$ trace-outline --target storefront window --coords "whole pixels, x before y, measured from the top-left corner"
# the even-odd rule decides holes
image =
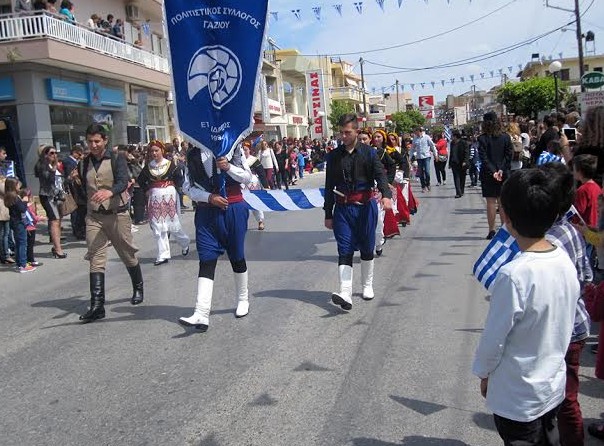
[[[108,124],[112,129],[112,113],[108,112],[83,108],[56,106],[50,106],[50,113],[53,142],[58,151],[68,152],[71,147],[78,143],[83,144],[85,141],[85,135],[86,129],[90,124],[95,122]],[[111,139],[113,135],[110,133],[109,138]]]

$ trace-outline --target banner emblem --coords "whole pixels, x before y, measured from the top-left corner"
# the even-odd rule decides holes
[[[188,85],[189,99],[192,100],[199,92],[208,87],[211,101],[214,108],[218,110],[235,98],[238,92],[242,82],[241,67],[239,60],[232,51],[221,45],[202,47],[192,58],[189,66],[188,75]]]

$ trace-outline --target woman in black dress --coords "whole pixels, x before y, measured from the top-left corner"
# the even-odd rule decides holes
[[[484,115],[482,127],[483,134],[478,138],[479,150],[479,155],[481,164],[480,173],[482,191],[482,195],[486,200],[487,215],[489,232],[486,238],[490,240],[495,236],[495,223],[497,211],[498,200],[500,196],[502,185],[509,174],[513,155],[513,148],[510,136],[506,133],[502,132],[501,124],[497,115],[493,112],[489,112]]]

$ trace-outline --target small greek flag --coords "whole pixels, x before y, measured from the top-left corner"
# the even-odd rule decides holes
[[[265,135],[261,134],[252,142],[252,147],[254,147],[254,148],[263,140],[264,136]]]
[[[27,211],[23,212],[22,215],[22,221],[25,227],[30,227],[34,226],[35,228],[35,220],[32,214],[28,209]]]
[[[556,155],[549,153],[551,152],[543,151],[539,156],[537,163],[538,166],[549,163],[556,162],[561,162],[562,158]]]
[[[305,210],[317,208],[322,208],[324,204],[324,189],[292,189],[288,190],[243,190],[243,196],[244,200],[252,210],[257,210],[266,212],[277,211],[282,211]]]
[[[507,230],[504,226],[498,231],[485,250],[477,260],[473,268],[473,274],[481,284],[483,284],[489,292],[501,267],[511,261],[520,253],[520,249],[515,239]]]
[[[444,130],[445,139],[450,142],[452,139],[452,134],[451,130],[447,125],[446,127],[445,125]]]
[[[7,160],[2,164],[0,166],[0,174],[8,178],[9,177],[15,178],[16,176],[15,169],[15,165],[14,161],[11,161]]]

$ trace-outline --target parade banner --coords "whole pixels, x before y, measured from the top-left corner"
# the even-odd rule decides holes
[[[326,104],[324,88],[321,70],[306,71],[306,79],[309,114],[311,120],[311,124],[310,128],[311,132],[310,139],[321,139],[324,135],[326,128],[325,122],[326,116]]]
[[[324,204],[324,189],[301,189],[279,190],[243,190],[243,196],[244,200],[248,205],[250,209],[259,210],[266,212],[277,211],[283,211],[306,210],[317,208],[322,208]]]
[[[237,0],[165,0],[164,4],[170,51],[177,122],[181,132],[196,145],[208,149],[217,157],[225,156],[253,130],[254,95],[257,90],[262,60],[262,53],[268,10],[268,0],[255,0],[247,3]]]

